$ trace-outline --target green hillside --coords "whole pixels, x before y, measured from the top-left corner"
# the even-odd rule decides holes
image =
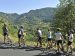
[[[56,8],[43,8],[41,9],[31,10],[27,13],[22,13],[24,14],[19,15],[16,13],[9,13],[11,14],[8,13],[0,12],[0,33],[2,36],[2,27],[4,23],[6,23],[8,27],[10,35],[11,36],[14,38],[12,39],[17,38],[17,31],[20,25],[23,25],[26,31],[27,35],[27,37],[26,37],[28,40],[33,39],[33,38],[35,34],[36,28],[41,27],[39,28],[43,28],[44,34],[47,34],[45,33],[47,30],[51,25],[52,21],[54,18],[54,16]]]
[[[16,22],[16,24],[23,25],[25,25],[25,29],[30,29],[28,28],[33,29],[39,27],[49,27],[50,26],[50,22],[51,24],[54,17],[54,15],[56,8],[44,8],[40,9],[32,10],[27,13],[25,13],[21,15],[20,16],[19,18],[15,20]]]

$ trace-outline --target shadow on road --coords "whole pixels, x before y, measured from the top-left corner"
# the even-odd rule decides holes
[[[44,52],[37,54],[39,55],[33,55],[36,56],[75,56],[73,53],[61,52],[49,51],[51,52]]]
[[[33,55],[36,56],[62,56],[68,54],[64,52],[65,53],[58,52],[57,54],[56,51],[53,50],[49,52],[44,52],[42,51],[46,48],[37,47],[31,46],[19,47],[18,48],[18,44],[14,44],[14,46],[12,43],[12,45],[8,43],[4,44],[5,43],[0,43],[0,49],[15,49],[13,50],[20,49],[25,49],[25,51],[37,51],[38,50],[42,52],[37,55]],[[75,48],[74,47],[73,52],[75,52]],[[72,55],[71,54],[71,56],[72,56]]]
[[[43,51],[41,50],[45,48],[37,47],[31,47],[28,49],[25,50],[28,51],[33,51],[38,50]]]
[[[18,44],[14,44],[4,43],[0,43],[0,49],[25,49],[25,51],[32,51],[36,50],[40,50],[43,49],[39,47],[29,46],[18,47]]]
[[[41,53],[37,55],[33,55],[36,56],[61,56],[63,54],[61,53]]]

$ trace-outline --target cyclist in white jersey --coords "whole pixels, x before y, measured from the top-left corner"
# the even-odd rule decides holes
[[[60,44],[63,49],[62,43],[62,39],[63,40],[61,32],[60,32],[58,28],[56,33],[55,33],[57,45],[57,50],[58,52],[60,48]]]
[[[72,48],[73,36],[73,32],[71,30],[68,34],[68,42],[67,46],[68,44],[67,48],[67,52],[70,46],[71,49],[71,53],[72,52]]]
[[[37,28],[37,38],[38,36],[37,40],[38,40],[37,45],[37,47],[39,42],[41,48],[42,46],[42,32],[40,28]]]
[[[52,33],[48,28],[48,47],[52,47]]]

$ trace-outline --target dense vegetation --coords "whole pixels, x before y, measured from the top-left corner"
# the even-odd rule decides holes
[[[26,34],[27,40],[33,40],[33,39],[35,35],[36,28],[40,27],[41,28],[43,32],[43,36],[46,37],[47,33],[47,31],[50,27],[51,31],[53,29],[54,31],[57,27],[58,28],[62,29],[62,32],[65,33],[72,29],[75,29],[75,0],[59,0],[60,2],[57,7],[58,8],[43,8],[41,9],[31,10],[27,13],[22,13],[24,14],[19,15],[16,13],[10,13],[12,14],[0,12],[0,34],[2,34],[2,29],[1,29],[3,24],[6,23],[7,23],[9,29],[10,35],[15,37],[16,39],[17,35],[17,31],[20,25],[23,25],[25,30],[26,30],[27,36]]]
[[[68,32],[70,30],[75,29],[75,0],[59,0],[60,2],[60,3],[56,12],[54,22],[55,20],[54,25],[54,27],[59,28],[60,28],[64,31],[62,32]],[[59,23],[58,24],[58,22],[59,22]]]
[[[52,22],[54,18],[54,14],[56,10],[56,8],[44,8],[40,9],[32,10],[27,13],[26,13],[19,15],[15,13],[10,13],[12,14],[0,12],[0,32],[2,35],[2,26],[5,22],[6,23],[9,29],[9,32],[11,36],[17,37],[17,31],[20,25],[23,25],[25,30],[26,30],[28,40],[29,39],[34,39],[32,37],[36,36],[35,35],[36,28],[40,27],[43,31],[44,32],[43,35],[46,35],[47,29],[50,28],[51,24],[52,26]]]

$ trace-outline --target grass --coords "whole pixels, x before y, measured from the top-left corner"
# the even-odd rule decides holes
[[[3,39],[3,37],[0,33],[0,41],[4,40]]]
[[[17,42],[18,40],[19,39],[15,37],[10,35],[9,37],[8,35],[9,39],[11,39],[13,43]],[[0,41],[4,42],[3,41],[4,37],[1,33],[0,35]]]
[[[36,41],[32,41],[26,40],[26,39],[25,37],[25,42],[27,46],[37,46],[37,42]],[[10,35],[9,37],[12,41],[14,43],[18,43],[18,37],[17,37]],[[0,41],[4,42],[3,41],[3,37],[4,38],[2,34],[0,34]],[[47,44],[47,42],[44,42],[43,44],[43,48],[46,48]],[[75,48],[75,42],[73,42],[72,46],[73,44],[73,48]],[[66,44],[65,47],[66,49]],[[54,49],[56,48],[55,46]],[[33,40],[34,40],[34,39],[33,38]]]

